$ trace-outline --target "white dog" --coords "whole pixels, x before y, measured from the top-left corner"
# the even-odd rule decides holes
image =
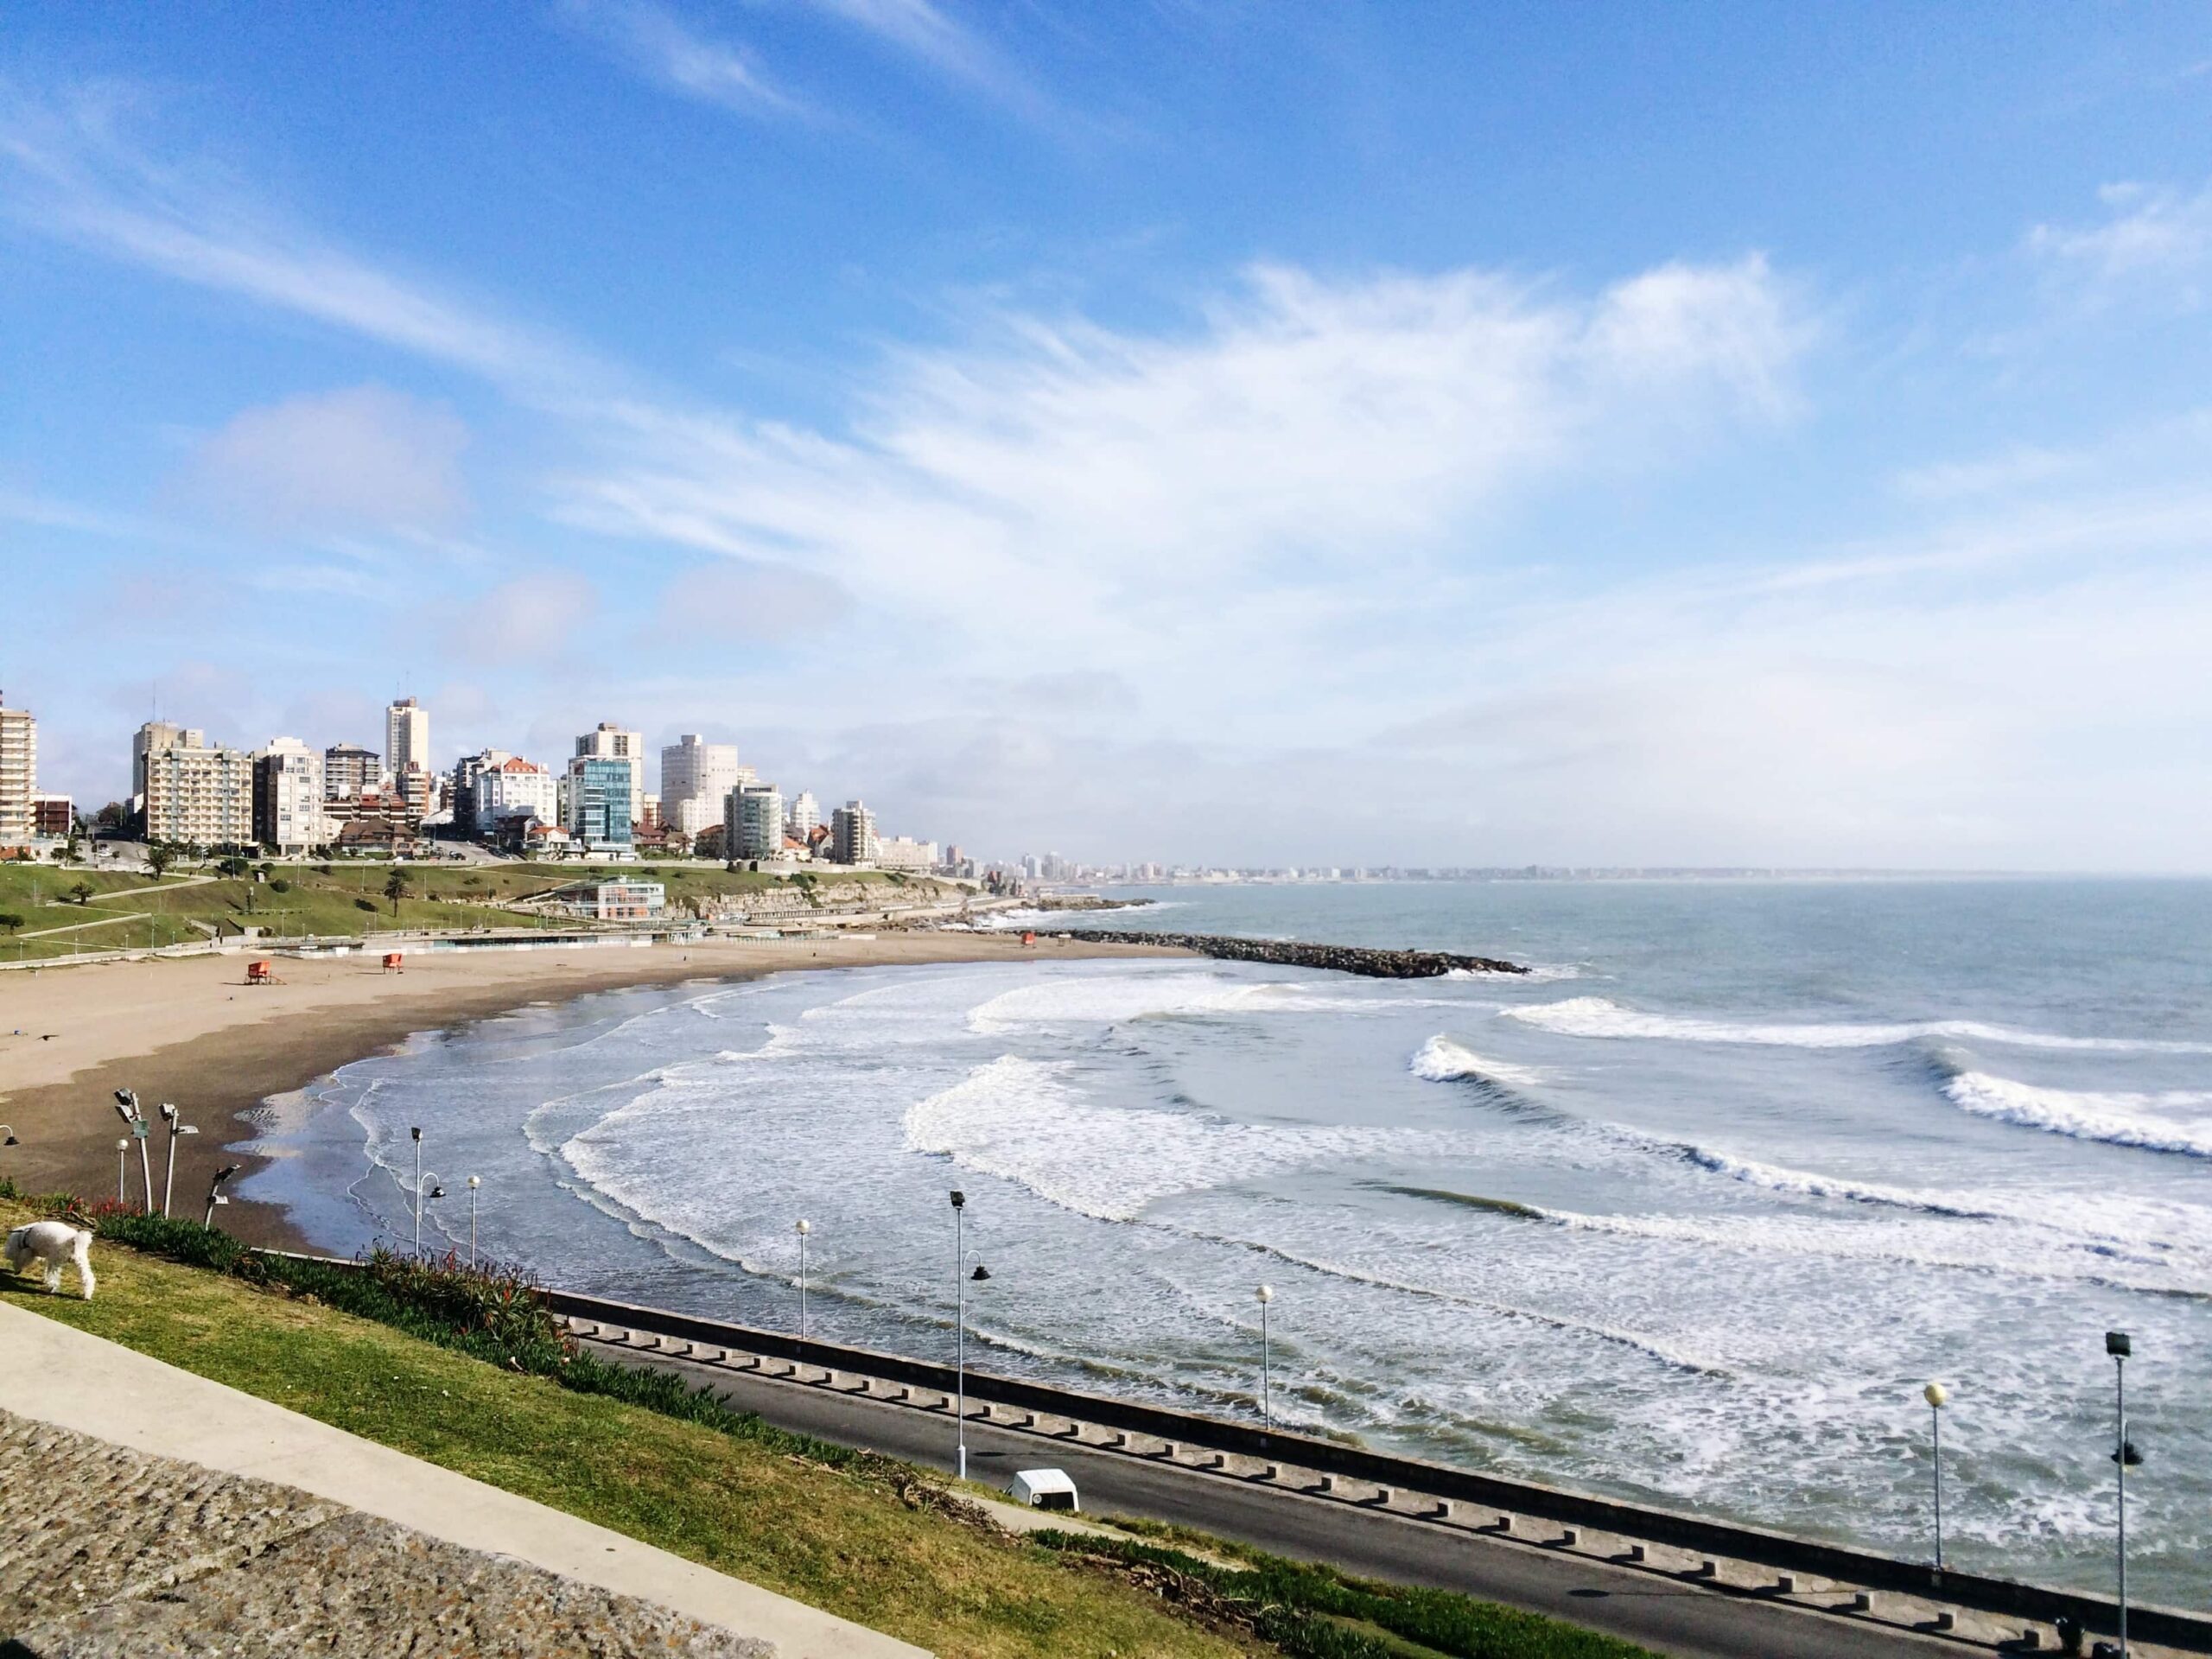
[[[84,1300],[92,1300],[97,1281],[88,1257],[94,1234],[57,1221],[44,1221],[14,1229],[7,1234],[3,1252],[10,1270],[19,1273],[34,1258],[43,1262],[45,1287],[51,1294],[60,1290],[64,1262],[74,1263]]]

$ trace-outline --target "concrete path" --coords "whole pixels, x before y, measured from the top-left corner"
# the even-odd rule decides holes
[[[10,1412],[140,1452],[289,1486],[470,1550],[489,1552],[771,1643],[781,1659],[925,1659],[923,1650],[570,1516],[402,1453],[5,1303],[0,1303],[0,1400]]]

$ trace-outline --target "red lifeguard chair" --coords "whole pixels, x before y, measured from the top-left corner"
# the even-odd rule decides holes
[[[383,957],[383,970],[386,973],[404,973],[404,961],[403,953],[396,951],[385,953]]]
[[[1033,931],[1025,931],[1021,937],[1021,942],[1024,947],[1034,947],[1036,941],[1036,933]]]
[[[275,985],[282,982],[275,973],[272,962],[266,960],[257,960],[247,963],[245,983],[249,986]]]

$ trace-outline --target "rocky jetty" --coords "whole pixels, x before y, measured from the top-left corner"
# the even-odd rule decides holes
[[[1084,928],[1075,938],[1179,948],[1214,958],[1329,969],[1370,977],[1400,979],[1439,977],[1454,970],[1514,975],[1527,974],[1528,968],[1505,961],[1446,952],[1370,948],[1290,941],[1147,931]]]

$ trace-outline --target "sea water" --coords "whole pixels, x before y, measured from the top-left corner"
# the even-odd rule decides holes
[[[413,1239],[414,1125],[425,1130],[426,1242],[467,1245],[468,1173],[481,1176],[481,1248],[561,1286],[787,1329],[798,1322],[798,1218],[807,1217],[810,1328],[823,1338],[949,1358],[957,1270],[949,1189],[965,1190],[972,1363],[1233,1415],[1258,1410],[1263,1282],[1279,1421],[1426,1457],[1924,1556],[1932,1549],[1929,1379],[1950,1389],[1943,1430],[1947,1551],[1959,1566],[2090,1588],[2110,1587],[2113,1374],[2103,1333],[2131,1332],[2131,1579],[2139,1597],[2202,1608],[2212,1595],[2212,883],[1728,880],[1243,886],[1130,892],[1148,907],[1050,920],[1455,950],[1526,962],[1535,973],[1397,982],[1212,961],[1087,961],[841,970],[599,995],[423,1036],[266,1108],[270,1167],[247,1192],[283,1203],[331,1249]]]

